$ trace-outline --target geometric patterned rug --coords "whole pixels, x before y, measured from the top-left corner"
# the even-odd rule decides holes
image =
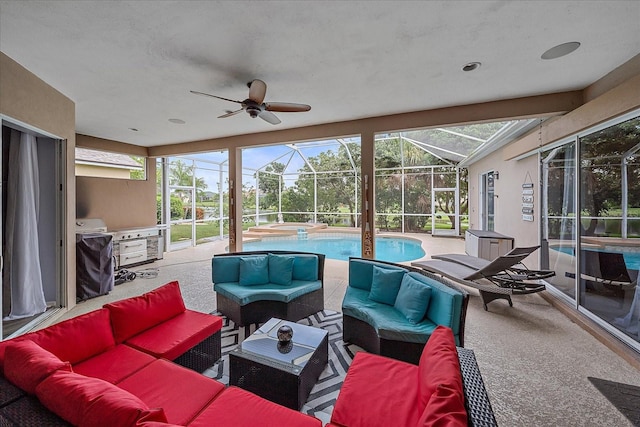
[[[640,426],[640,387],[611,381],[593,377],[587,377],[590,381],[634,426]]]
[[[329,421],[337,397],[348,368],[356,352],[363,350],[355,345],[344,345],[342,338],[342,314],[331,310],[324,310],[299,321],[298,323],[323,329],[328,332],[329,360],[318,381],[311,391],[308,399],[301,411],[318,418],[325,424]],[[228,360],[228,353],[232,350],[248,336],[252,334],[260,325],[254,324],[238,328],[233,322],[217,312],[211,313],[224,318],[223,326],[221,334],[222,354],[220,361],[202,373],[227,385],[229,381]]]

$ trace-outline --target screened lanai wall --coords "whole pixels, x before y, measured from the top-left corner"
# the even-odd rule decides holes
[[[422,130],[382,133],[375,136],[375,161],[374,198],[364,203],[375,210],[375,223],[370,226],[378,232],[423,233],[460,235],[468,225],[468,195],[465,170],[456,166],[461,161],[504,140],[515,127],[524,133],[532,120],[522,120]],[[359,136],[246,148],[241,151],[242,165],[242,228],[244,237],[267,238],[269,230],[263,228],[273,224],[319,224],[360,233],[362,226],[362,202],[361,148]],[[217,152],[171,157],[160,160],[158,183],[159,193],[158,222],[165,225],[171,248],[227,238],[229,230],[229,158],[227,150]]]

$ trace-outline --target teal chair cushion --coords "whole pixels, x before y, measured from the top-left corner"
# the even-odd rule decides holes
[[[242,306],[254,302],[267,300],[287,303],[301,296],[312,292],[322,288],[322,284],[320,280],[311,282],[293,280],[290,286],[285,287],[281,285],[271,284],[244,286],[237,283],[218,283],[214,284],[214,291],[224,296]]]
[[[286,286],[291,285],[292,281],[294,258],[293,256],[270,254],[268,256],[268,275],[270,283]]]
[[[373,276],[371,286],[371,290],[368,299],[389,305],[394,305],[400,286],[405,275],[405,272],[400,270],[385,269],[378,266],[373,266]]]
[[[430,299],[432,291],[431,287],[407,274],[403,279],[394,304],[394,307],[406,317],[410,323],[415,324],[419,323],[425,316]]]
[[[383,269],[390,270],[407,272],[407,270],[402,268],[369,260],[357,259],[351,259],[349,262],[349,286],[370,291],[373,278],[373,267],[376,266]]]
[[[373,301],[368,298],[369,293],[367,291],[351,287],[347,287],[343,301],[342,308],[343,314],[360,320],[372,326],[380,337],[387,340],[418,343],[426,343],[429,337],[437,325],[427,318],[425,318],[417,324],[411,324],[404,315],[392,306]]]
[[[213,283],[239,282],[239,270],[240,256],[214,256],[212,259],[212,279]]]
[[[462,293],[436,280],[414,272],[410,272],[409,276],[429,286],[433,289],[427,311],[425,316],[438,325],[444,325],[451,328],[457,337],[460,332],[460,326],[463,302],[464,297]]]
[[[269,265],[267,255],[259,255],[257,256],[244,256],[240,257],[239,270],[239,281],[240,285],[246,286],[261,285],[269,283],[269,273],[268,269]]]
[[[314,281],[318,280],[318,270],[319,266],[318,262],[318,257],[315,255],[299,254],[294,257],[292,280],[309,281]]]

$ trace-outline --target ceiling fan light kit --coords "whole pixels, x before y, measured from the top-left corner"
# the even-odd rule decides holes
[[[255,79],[247,84],[249,88],[249,94],[248,98],[242,101],[235,100],[192,90],[191,93],[215,98],[240,104],[241,108],[235,111],[227,110],[226,113],[217,118],[225,118],[230,117],[239,113],[245,111],[253,118],[259,117],[272,125],[276,125],[282,122],[273,112],[301,112],[310,111],[311,107],[305,104],[277,102],[263,103],[267,88],[266,83],[259,79]]]

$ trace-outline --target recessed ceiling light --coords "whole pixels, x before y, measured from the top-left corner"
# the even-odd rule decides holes
[[[183,124],[187,123],[183,120],[175,118],[168,119],[169,122],[176,124]]]
[[[138,132],[138,129],[136,128],[129,128],[129,130],[136,132]]]
[[[473,71],[477,69],[481,66],[481,63],[479,62],[472,62],[465,64],[462,68],[462,70],[466,72],[471,71]]]
[[[542,54],[541,59],[547,60],[551,59],[555,59],[569,54],[579,48],[581,44],[578,42],[567,42],[569,43],[564,43],[551,48]]]

